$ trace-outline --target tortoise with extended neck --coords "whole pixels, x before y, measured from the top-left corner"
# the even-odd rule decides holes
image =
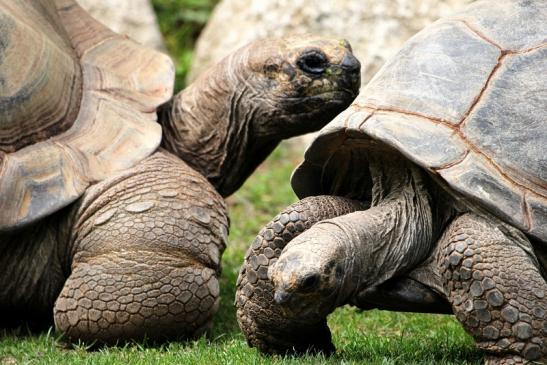
[[[226,242],[228,220],[223,197],[233,193],[283,138],[318,129],[352,102],[359,87],[359,64],[345,41],[330,41],[310,37],[260,41],[235,52],[160,109],[158,125],[156,109],[172,96],[173,66],[167,57],[113,33],[94,20],[72,0],[23,1],[0,1],[0,232],[0,322],[22,319],[32,322],[54,318],[56,327],[70,338],[111,342],[121,339],[156,338],[196,335],[208,327],[218,306],[220,258]]]
[[[304,351],[309,349],[334,351],[325,317],[337,307],[348,303],[365,309],[376,308],[407,311],[453,313],[495,364],[547,359],[547,285],[546,281],[547,245],[547,164],[545,149],[547,143],[545,81],[547,73],[546,3],[526,1],[479,1],[455,16],[436,22],[412,38],[391,62],[386,63],[349,109],[328,125],[306,152],[305,160],[293,174],[292,185],[299,198],[307,197],[281,213],[261,231],[247,254],[240,274],[236,299],[239,322],[250,344],[266,352]]]

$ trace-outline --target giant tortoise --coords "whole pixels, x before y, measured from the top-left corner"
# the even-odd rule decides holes
[[[239,49],[171,100],[174,68],[169,58],[110,31],[87,14],[72,0],[0,0],[0,322],[10,326],[22,319],[31,324],[51,320],[68,338],[109,342],[128,339],[194,336],[207,329],[218,306],[220,258],[225,246],[229,223],[223,198],[234,192],[282,139],[320,128],[351,103],[359,89],[359,65],[346,41],[301,37],[261,41]]]
[[[238,281],[236,300],[239,323],[250,344],[266,352],[320,350],[328,353],[334,350],[325,317],[337,307],[349,304],[365,309],[375,308],[406,311],[453,313],[493,363],[508,363],[547,359],[547,285],[546,281],[547,255],[547,92],[547,2],[517,0],[477,1],[456,15],[436,22],[410,39],[361,92],[350,108],[325,127],[306,153],[304,161],[293,173],[292,186],[301,200],[277,216],[259,234],[248,251]]]

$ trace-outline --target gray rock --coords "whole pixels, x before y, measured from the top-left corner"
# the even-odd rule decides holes
[[[162,51],[165,49],[162,36],[157,21],[155,13],[149,0],[77,0],[80,5],[89,12],[97,19],[110,28],[118,33],[125,34],[142,44]]]
[[[235,49],[257,38],[286,35],[292,33],[312,33],[345,38],[349,40],[362,65],[362,77],[363,85],[367,83],[380,67],[397,52],[404,42],[419,30],[440,17],[448,15],[468,4],[471,0],[390,0],[384,1],[364,0],[321,1],[317,0],[222,0],[215,9],[208,24],[199,38],[189,80],[193,80],[208,67]]]
[[[384,1],[366,0],[349,0],[331,1],[309,0],[221,0],[215,9],[206,27],[198,40],[192,65],[188,78],[189,83],[195,79],[199,74],[234,50],[255,39],[297,33],[312,33],[327,36],[344,38],[350,41],[355,54],[361,63],[362,86],[364,86],[387,60],[392,58],[406,40],[430,23],[443,16],[449,15],[462,8],[473,0],[388,0]],[[316,134],[312,134],[297,138],[298,142],[289,144],[292,148],[300,149],[311,142]]]

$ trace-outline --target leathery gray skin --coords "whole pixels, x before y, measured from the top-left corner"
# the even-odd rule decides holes
[[[2,325],[16,325],[23,321],[32,325],[55,322],[55,327],[69,339],[111,344],[120,341],[147,338],[154,340],[195,337],[210,328],[219,300],[220,259],[226,244],[229,222],[223,198],[237,189],[254,169],[282,139],[318,129],[350,104],[359,91],[360,66],[346,41],[303,37],[291,37],[284,39],[259,41],[235,52],[178,95],[158,113],[164,132],[164,146],[137,165],[90,187],[77,202],[23,231],[0,233],[0,321]]]
[[[309,35],[302,37],[289,37],[282,39],[268,39],[254,42],[227,57],[175,97],[159,114],[164,128],[163,145],[205,176],[222,196],[228,196],[238,189],[246,179],[283,139],[317,130],[332,119],[354,99],[360,85],[360,62],[353,56],[349,43],[344,40],[327,40]]]
[[[510,364],[545,360],[547,331],[545,319],[547,285],[530,241],[518,230],[485,213],[472,211],[461,206],[425,173],[397,153],[372,149],[367,156],[371,189],[370,198],[359,201],[331,196],[308,197],[289,207],[263,229],[248,252],[238,280],[236,299],[239,323],[250,344],[267,353],[321,351],[328,354],[334,351],[326,318],[335,308],[347,304],[366,309],[373,308],[419,312],[453,313],[486,353],[486,362],[492,364]]]

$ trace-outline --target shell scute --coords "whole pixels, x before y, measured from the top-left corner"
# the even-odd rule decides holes
[[[369,141],[379,142],[379,148],[387,146],[394,148],[435,176],[442,185],[450,189],[458,201],[467,202],[469,207],[488,211],[542,242],[547,243],[547,164],[545,149],[547,144],[545,76],[547,72],[547,46],[546,42],[547,3],[521,0],[487,1],[478,1],[454,17],[438,21],[410,39],[399,53],[381,69],[348,110],[325,127],[306,153],[304,162],[295,170],[291,183],[299,197],[337,192],[341,195],[351,194],[354,185],[343,184],[340,180],[355,181],[360,178],[350,175],[366,169],[366,154],[375,147]],[[368,143],[365,149],[359,139]]]
[[[505,57],[481,98],[461,128],[465,138],[496,163],[507,174],[518,183],[537,193],[547,194],[547,156],[545,152],[547,140],[547,131],[545,118],[547,94],[546,81],[542,75],[547,75],[547,44],[546,47],[522,54],[510,54]]]
[[[156,121],[156,108],[172,96],[174,81],[174,68],[170,59],[165,55],[142,46],[109,30],[90,16],[73,0],[0,1],[0,28],[8,30],[0,35],[1,44],[6,50],[0,60],[0,217],[0,231],[15,229],[36,221],[69,204],[81,196],[87,187],[137,163],[156,151],[161,139],[161,127]],[[15,97],[24,90],[28,98]]]
[[[386,110],[396,110],[419,114],[430,118],[442,120],[455,125],[461,121],[486,82],[490,73],[496,65],[501,54],[498,48],[486,42],[467,28],[463,23],[442,21],[433,24],[410,39],[397,55],[385,64],[378,73],[362,91],[356,102],[360,104]]]
[[[525,230],[529,230],[529,223],[523,210],[524,196],[524,192],[501,174],[486,161],[484,157],[471,152],[462,162],[446,169],[437,171],[443,179],[448,182],[451,187],[464,196],[468,197],[488,209],[488,210],[504,220]]]
[[[503,49],[514,51],[520,51],[532,48],[547,42],[547,34],[545,26],[547,23],[547,2],[543,1],[527,0],[516,0],[512,1],[506,1],[492,2],[490,6],[485,6],[483,2],[478,1],[468,7],[460,13],[453,16],[453,19],[462,20],[470,27],[490,41],[494,43]],[[538,29],[538,25],[543,26],[543,28]]]
[[[399,114],[391,112],[377,112],[361,127],[362,131],[374,138],[382,140],[398,150],[422,166],[427,166],[432,170],[442,168],[460,161],[466,156],[468,149],[464,141],[450,128],[440,123],[434,123],[430,120],[411,115]]]

